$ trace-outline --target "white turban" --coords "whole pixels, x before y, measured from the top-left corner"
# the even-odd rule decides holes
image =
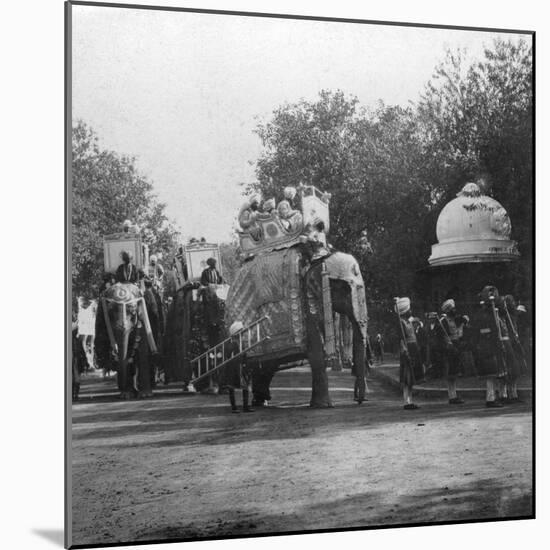
[[[398,314],[401,315],[405,313],[410,310],[410,299],[407,297],[403,297],[401,298],[397,298],[396,303],[396,309]]]
[[[527,311],[525,306],[520,304],[520,305],[517,306],[517,311],[519,311],[524,313],[528,312]]]
[[[446,313],[450,311],[455,308],[455,301],[452,299],[448,299],[442,304],[441,309],[443,313]]]
[[[244,327],[243,323],[239,321],[234,321],[236,322],[233,322],[229,329],[229,333],[231,337],[232,336],[244,328]]]
[[[283,193],[285,198],[291,200],[295,197],[297,192],[295,187],[291,186],[288,186],[284,188]]]
[[[157,256],[153,254],[152,256],[151,254],[150,261],[151,262],[156,262],[157,260]]]

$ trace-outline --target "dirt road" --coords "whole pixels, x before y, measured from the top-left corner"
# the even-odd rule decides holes
[[[352,401],[352,380],[347,372],[329,374],[335,409],[309,410],[309,374],[288,370],[275,376],[272,406],[249,414],[230,414],[226,396],[167,394],[149,400],[124,402],[109,397],[89,399],[90,393],[115,388],[112,381],[84,383],[82,400],[73,406],[73,544],[85,544],[280,532],[409,523],[523,516],[532,514],[532,423],[530,402],[500,409],[486,409],[482,400],[471,399],[463,406],[449,406],[445,400],[419,400],[419,411],[403,411],[399,394],[375,380],[370,382],[369,401],[359,406]]]

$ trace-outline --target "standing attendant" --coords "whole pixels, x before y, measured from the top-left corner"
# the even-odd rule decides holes
[[[457,313],[454,299],[448,299],[442,305],[441,309],[443,314],[440,322],[444,332],[444,338],[445,344],[443,356],[443,362],[445,373],[447,379],[449,404],[462,404],[465,402],[457,395],[456,384],[456,378],[463,375],[462,362],[461,363],[460,349],[464,326],[467,322],[468,318]]]
[[[216,267],[217,263],[216,258],[211,257],[206,260],[208,267],[204,269],[201,275],[201,285],[206,286],[209,284],[223,284],[223,279],[220,274]]]
[[[488,285],[480,292],[480,307],[473,321],[472,333],[474,354],[478,375],[486,380],[486,407],[503,407],[502,403],[497,396],[497,384],[506,376],[505,359],[502,339],[505,326],[496,309],[495,301],[499,295],[496,286]]]
[[[378,333],[375,338],[374,346],[374,354],[376,361],[377,361],[381,364],[383,363],[384,349],[384,343],[382,335]]]
[[[157,256],[154,253],[150,258],[150,262],[149,271],[148,275],[152,282],[154,288],[160,292],[162,291],[162,285],[164,274],[164,269],[158,260]]]
[[[220,388],[227,388],[232,412],[235,413],[240,413],[236,403],[235,390],[242,389],[243,412],[251,412],[255,411],[249,405],[249,397],[251,389],[251,382],[252,378],[250,370],[247,367],[245,355],[238,355],[240,351],[238,340],[238,332],[242,330],[243,326],[242,322],[235,321],[229,329],[229,333],[232,338],[225,346],[225,357],[233,358],[225,365],[220,369],[219,376]]]
[[[506,400],[512,403],[523,401],[519,398],[518,391],[518,380],[520,376],[526,374],[527,370],[526,361],[523,348],[520,341],[517,329],[516,306],[513,295],[507,295],[503,298],[499,298],[497,304],[500,317],[504,320],[505,328],[503,339],[506,362],[506,377],[505,381],[506,391]]]
[[[421,376],[422,365],[416,337],[413,324],[410,319],[411,315],[410,301],[409,297],[395,298],[395,310],[399,317],[400,329],[399,327],[400,343],[400,383],[403,389],[404,409],[409,410],[419,409],[419,407],[413,403],[412,394],[413,386],[416,382],[417,377]]]
[[[173,266],[176,272],[176,285],[177,289],[181,288],[188,280],[188,273],[183,248],[184,247],[180,246],[175,257]]]

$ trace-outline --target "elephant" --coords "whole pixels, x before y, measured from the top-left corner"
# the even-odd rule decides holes
[[[311,366],[312,382],[311,407],[331,407],[326,369],[327,361],[325,322],[326,315],[332,316],[336,312],[348,318],[352,328],[352,373],[355,377],[355,400],[359,403],[365,400],[366,386],[365,376],[366,371],[367,312],[364,282],[357,262],[353,256],[340,252],[332,252],[319,257],[312,253],[310,244],[302,243],[286,249],[271,251],[255,257],[242,265],[228,294],[226,306],[226,325],[238,320],[247,325],[265,315],[267,319],[266,331],[271,339],[256,350],[250,350],[248,359],[253,365],[253,404],[258,406],[270,399],[269,385],[280,364],[307,358]],[[331,311],[325,312],[326,307],[330,307]]]
[[[168,311],[164,341],[165,361],[165,373],[171,381],[182,381],[184,390],[188,389],[189,383],[193,376],[191,360],[219,342],[226,336],[224,320],[224,301],[218,297],[214,286],[202,286],[197,282],[188,282],[174,293],[172,303]],[[215,383],[216,374],[214,376],[198,382],[195,387],[199,391],[210,389],[211,392]]]
[[[146,304],[151,302],[151,297],[144,296],[138,287],[131,283],[117,283],[107,289],[100,298],[96,322],[96,336],[95,345],[98,356],[105,365],[116,357],[116,366],[118,387],[121,399],[127,399],[133,396],[144,397],[152,397],[152,356],[158,354],[150,323]]]

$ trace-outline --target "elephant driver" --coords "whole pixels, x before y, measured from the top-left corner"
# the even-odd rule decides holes
[[[121,251],[121,258],[123,263],[118,266],[115,276],[116,282],[125,283],[131,283],[136,284],[141,277],[142,279],[143,273],[137,268],[135,264],[132,263],[133,257],[132,253],[127,250]]]
[[[252,376],[251,369],[247,367],[245,355],[238,355],[240,351],[237,334],[243,329],[243,323],[239,321],[235,321],[229,328],[229,334],[232,339],[225,344],[225,357],[231,358],[219,371],[219,380],[220,388],[227,388],[232,412],[236,414],[240,412],[236,404],[235,393],[236,389],[242,389],[243,412],[253,412],[254,410],[249,405],[249,397],[251,389],[251,384]]]
[[[223,284],[223,279],[218,270],[217,269],[217,262],[215,258],[211,257],[206,260],[207,268],[202,271],[201,278],[201,285],[206,286],[209,284]]]

